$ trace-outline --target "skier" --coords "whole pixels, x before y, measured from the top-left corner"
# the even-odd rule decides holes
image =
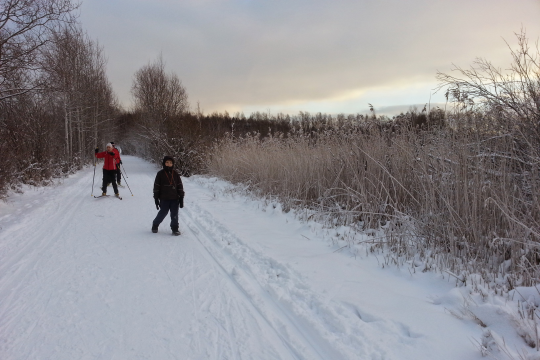
[[[117,186],[115,177],[116,171],[116,163],[120,160],[116,156],[112,143],[108,143],[106,146],[107,150],[103,152],[99,152],[98,148],[95,149],[95,158],[104,158],[103,175],[102,192],[102,196],[106,196],[108,182],[112,184],[116,197],[120,197]]]
[[[111,145],[112,143],[114,154],[115,152],[117,159],[118,157],[118,161],[116,164],[116,172],[117,184],[118,186],[122,186],[121,183],[121,171],[120,166],[122,163],[122,161],[120,157],[120,153],[115,144],[112,140],[110,143]]]
[[[156,207],[159,211],[156,217],[153,221],[152,228],[152,233],[157,233],[159,225],[164,219],[170,210],[171,223],[170,223],[172,234],[177,236],[180,235],[179,229],[178,216],[179,208],[183,208],[184,191],[182,182],[179,174],[173,169],[174,163],[174,159],[169,156],[165,156],[162,161],[163,169],[158,172],[155,179],[153,193]]]

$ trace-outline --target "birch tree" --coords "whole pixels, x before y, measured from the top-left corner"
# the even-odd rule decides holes
[[[105,68],[106,63],[103,53],[103,49],[80,29],[74,29],[70,27],[54,33],[55,41],[48,49],[44,57],[46,66],[45,80],[59,105],[63,122],[65,158],[75,157],[79,166],[83,164],[90,144],[92,148],[98,144],[99,130],[108,130],[110,136],[111,123],[116,109],[116,101],[111,86],[106,77]]]

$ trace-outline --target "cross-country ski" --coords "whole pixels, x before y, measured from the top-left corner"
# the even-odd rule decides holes
[[[111,197],[118,198],[118,199],[122,200],[122,197],[120,196],[103,195],[98,195],[100,196],[94,196],[94,198],[98,198]]]

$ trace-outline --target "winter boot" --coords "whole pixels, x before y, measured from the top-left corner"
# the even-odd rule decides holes
[[[116,198],[117,197],[120,197],[119,193],[115,193]]]
[[[158,226],[152,225],[152,233],[157,233],[158,231]]]
[[[106,196],[106,193],[104,192],[103,191],[102,196]]]
[[[177,229],[172,229],[172,233],[174,236],[178,236],[181,235],[180,231]]]

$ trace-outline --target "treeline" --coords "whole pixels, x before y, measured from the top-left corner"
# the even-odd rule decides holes
[[[118,140],[125,154],[130,154],[139,156],[159,164],[164,155],[170,155],[178,160],[177,165],[182,175],[187,176],[197,173],[207,173],[211,159],[219,149],[218,144],[225,139],[240,139],[246,136],[254,136],[260,140],[274,136],[285,137],[307,134],[313,140],[317,139],[321,134],[347,128],[353,131],[375,128],[395,131],[403,127],[421,129],[444,125],[445,112],[439,109],[418,112],[413,110],[392,119],[382,116],[376,116],[374,110],[369,114],[332,115],[328,114],[301,112],[297,115],[264,113],[256,112],[247,116],[242,113],[229,114],[229,112],[204,114],[198,109],[190,110],[187,92],[176,74],[166,72],[164,61],[160,58],[144,66],[135,73],[132,86],[134,108],[118,117],[116,123],[120,130]]]
[[[228,112],[206,114],[196,111],[185,111],[169,116],[163,116],[159,122],[160,117],[152,116],[140,109],[120,115],[118,122],[118,127],[126,130],[120,132],[120,142],[125,153],[140,156],[159,164],[165,154],[170,154],[179,160],[178,167],[184,176],[199,173],[206,173],[213,157],[220,148],[219,144],[226,140],[239,140],[246,137],[254,137],[261,141],[276,136],[280,138],[307,136],[314,142],[324,134],[346,129],[367,134],[375,129],[391,133],[403,129],[424,129],[445,126],[445,112],[439,108],[420,112],[413,109],[404,114],[391,118],[369,114],[344,114],[336,115],[317,113],[301,112],[297,115],[264,113],[256,112],[247,116],[242,113],[229,114]]]
[[[249,133],[257,133],[261,139],[272,133],[287,133],[291,128],[290,123],[283,121],[277,121],[273,119],[257,120],[243,116],[239,114],[231,116],[226,113],[216,113],[208,115],[193,113],[188,111],[169,118],[161,123],[161,127],[150,124],[146,121],[143,112],[130,112],[122,114],[118,119],[118,126],[122,129],[119,141],[125,154],[136,155],[159,164],[164,155],[169,154],[178,160],[177,165],[180,172],[185,176],[199,173],[205,173],[214,145],[222,139],[229,136],[243,136]]]
[[[38,185],[53,177],[62,176],[80,168],[92,159],[91,149],[104,139],[110,139],[117,134],[113,120],[118,114],[118,108],[114,94],[105,73],[105,57],[99,45],[90,39],[81,28],[76,16],[78,3],[67,0],[0,0],[0,151],[3,155],[0,159],[0,195],[22,183]]]

